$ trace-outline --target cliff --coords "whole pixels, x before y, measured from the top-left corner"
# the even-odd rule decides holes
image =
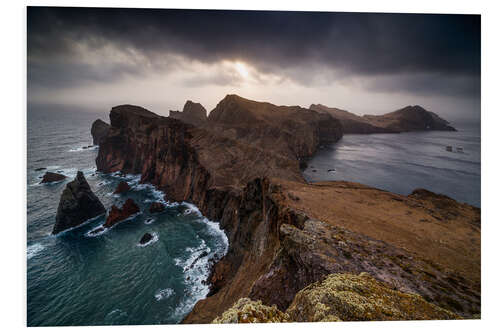
[[[171,118],[178,119],[186,123],[191,124],[195,126],[201,126],[206,123],[207,119],[207,112],[205,108],[199,103],[195,103],[189,100],[185,104],[182,112],[178,111],[170,111],[169,116]]]
[[[359,116],[344,110],[329,107],[319,104],[311,104],[310,109],[319,112],[327,113],[340,120],[346,134],[396,133],[400,132],[417,131],[437,130],[446,131],[457,131],[449,125],[449,122],[441,118],[436,114],[426,110],[420,106],[408,106],[393,112],[378,116],[374,115],[369,115]]]
[[[209,323],[241,298],[249,297],[269,306],[274,304],[284,312],[301,289],[334,273],[370,273],[377,279],[402,292],[417,292],[429,302],[465,316],[480,312],[480,214],[478,209],[462,204],[436,207],[434,198],[427,195],[404,197],[352,183],[333,183],[307,184],[303,179],[300,170],[300,162],[313,155],[318,146],[337,141],[342,135],[341,123],[329,115],[298,107],[288,107],[247,100],[235,95],[228,95],[212,111],[205,126],[195,127],[175,119],[158,116],[140,107],[122,106],[113,108],[110,113],[111,129],[101,143],[96,163],[99,171],[110,172],[142,173],[141,181],[156,184],[172,200],[194,202],[208,218],[218,221],[228,236],[230,247],[226,256],[213,267],[209,280],[211,287],[210,296],[198,302],[183,323]]]
[[[91,127],[91,133],[93,140],[93,144],[95,145],[99,145],[100,140],[107,135],[110,125],[106,123],[100,119],[96,119],[93,123]]]

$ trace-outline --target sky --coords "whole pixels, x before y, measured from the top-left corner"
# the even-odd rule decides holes
[[[359,114],[383,114],[410,105],[419,105],[448,119],[480,119],[481,21],[480,15],[405,14],[318,12],[181,10],[153,9],[29,7],[27,11],[27,90],[28,105],[47,105],[72,106],[92,110],[107,110],[118,104],[137,104],[161,115],[168,115],[168,110],[181,110],[186,100],[201,102],[209,112],[228,94],[237,94],[246,98],[281,105],[299,105],[303,107],[318,103],[347,110]]]

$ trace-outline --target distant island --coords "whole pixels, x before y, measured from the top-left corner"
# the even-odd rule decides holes
[[[426,110],[422,107],[418,105],[412,106],[407,106],[401,109],[382,115],[369,115],[359,116],[347,111],[336,108],[328,107],[321,104],[311,104],[310,109],[319,112],[328,113],[341,121],[345,134],[361,134],[384,133],[395,133],[413,131],[427,131],[431,130],[452,131],[456,131],[456,129],[449,125],[449,122],[441,118],[436,114]]]
[[[162,117],[139,106],[125,105],[113,107],[110,113],[110,124],[93,139],[100,145],[96,163],[98,171],[141,174],[141,182],[155,184],[171,200],[192,202],[211,220],[218,221],[228,236],[230,247],[227,255],[214,264],[207,282],[211,289],[208,297],[198,302],[182,322],[189,323],[262,321],[371,320],[474,318],[480,314],[480,209],[420,188],[408,196],[395,194],[356,183],[338,181],[308,184],[303,178],[301,168],[320,146],[335,143],[346,133],[388,133],[417,130],[454,130],[446,121],[418,106],[405,108],[382,116],[357,116],[342,110],[313,105],[308,109],[297,106],[277,106],[270,103],[252,101],[235,95],[228,95],[208,114],[201,104],[188,101],[182,112],[171,112],[170,117]],[[337,290],[349,289],[353,299],[363,299],[372,310],[364,312]],[[317,307],[316,297],[322,299],[322,313]],[[371,293],[360,294],[363,287]],[[403,299],[406,305],[397,306]],[[339,302],[340,307],[328,302]]]

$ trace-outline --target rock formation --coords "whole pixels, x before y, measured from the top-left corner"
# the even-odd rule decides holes
[[[269,306],[263,305],[261,301],[253,301],[248,298],[241,298],[230,308],[226,310],[223,314],[212,321],[212,323],[217,324],[242,323],[272,323],[289,322],[291,321],[288,315],[277,309],[276,306]]]
[[[149,212],[152,213],[160,213],[164,211],[165,209],[165,205],[164,205],[160,202],[154,202],[150,205]]]
[[[319,146],[335,142],[342,136],[342,125],[329,114],[298,107],[277,106],[248,100],[235,95],[227,95],[211,112],[206,125],[195,127],[169,117],[161,117],[140,107],[126,106],[115,107],[110,111],[111,128],[101,143],[96,162],[99,171],[141,174],[141,182],[152,183],[165,192],[169,200],[193,202],[207,218],[218,221],[228,236],[230,247],[227,255],[215,264],[208,280],[211,287],[209,297],[198,302],[183,323],[209,323],[241,298],[259,299],[266,307],[275,304],[282,312],[289,307],[297,292],[312,283],[323,280],[328,274],[366,272],[401,292],[419,293],[428,302],[467,317],[480,313],[480,211],[468,205],[442,206],[431,196],[422,194],[402,196],[353,183],[335,182],[309,184],[302,178],[301,164],[314,154]]]
[[[131,198],[126,200],[121,209],[114,205],[112,206],[105,223],[102,227],[109,228],[139,212],[140,208],[137,205]]]
[[[46,183],[60,181],[65,179],[66,177],[67,176],[58,173],[48,172],[46,172],[43,177],[41,182],[39,183]]]
[[[444,131],[457,131],[449,125],[449,122],[441,118],[436,114],[426,110],[420,106],[408,106],[399,110],[379,116],[371,115],[358,116],[347,111],[335,108],[331,108],[320,104],[311,104],[310,109],[315,111],[327,113],[340,120],[342,124],[345,133],[352,134],[390,133],[395,133],[413,131],[439,130]]]
[[[129,184],[125,181],[120,181],[117,187],[113,193],[115,194],[119,194],[127,192],[131,189],[130,188]]]
[[[68,183],[62,193],[60,200],[56,217],[56,222],[53,229],[52,234],[57,234],[69,228],[75,227],[90,219],[105,213],[105,209],[103,205],[92,191],[82,172],[78,171],[76,178],[72,182]]]
[[[149,233],[145,233],[141,238],[139,242],[142,246],[143,245],[149,242],[153,239],[153,236]]]
[[[189,100],[185,104],[182,112],[178,111],[170,111],[169,117],[173,118],[178,119],[186,123],[191,124],[195,126],[201,126],[205,124],[207,120],[207,112],[205,108],[199,103],[195,103]]]
[[[428,302],[418,295],[400,292],[376,280],[368,274],[363,272],[358,275],[345,273],[328,275],[324,280],[313,283],[297,293],[288,309],[284,313],[275,307],[263,305],[261,301],[253,301],[247,298],[242,298],[211,323],[254,323],[277,322],[323,322],[346,321],[419,320],[441,320],[460,319],[460,317],[452,312],[439,307]]]
[[[93,138],[93,145],[99,145],[100,140],[107,135],[110,125],[106,123],[100,119],[98,119],[93,122],[91,129],[91,134]]]

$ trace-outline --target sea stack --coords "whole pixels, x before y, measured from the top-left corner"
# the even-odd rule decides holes
[[[92,191],[82,172],[78,171],[76,178],[71,182],[67,184],[61,196],[56,217],[56,222],[52,234],[57,234],[69,228],[75,227],[90,219],[105,213],[105,209],[103,205],[97,197]]]
[[[110,125],[100,119],[98,119],[93,122],[91,129],[91,134],[93,138],[93,144],[95,145],[99,145],[100,140],[107,135],[108,131],[109,131]]]

